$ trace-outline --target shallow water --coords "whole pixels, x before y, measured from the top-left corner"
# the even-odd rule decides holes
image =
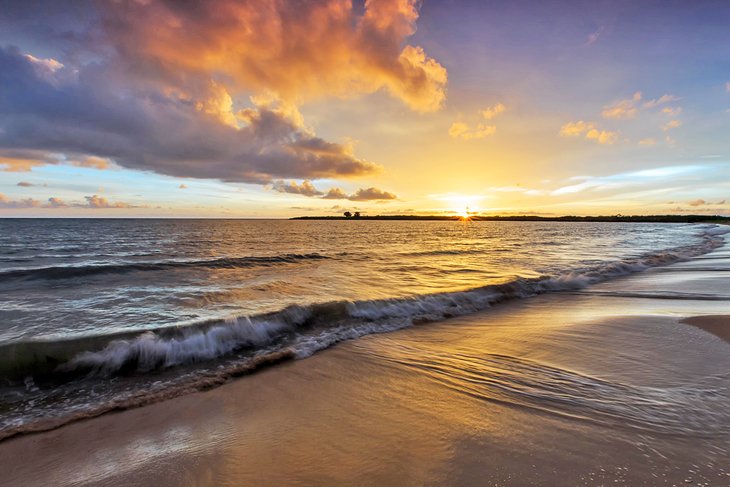
[[[0,220],[0,374],[5,378],[0,390],[0,437],[28,431],[51,428],[71,420],[156,401],[214,386],[268,363],[306,356],[340,341],[483,310],[503,301],[549,292],[574,291],[610,279],[702,255],[720,246],[725,229],[707,225],[585,223],[310,221],[180,220]],[[540,384],[567,380],[549,370],[541,370]],[[448,377],[448,364],[440,364],[439,375]],[[585,390],[602,390],[599,383],[588,383]],[[647,391],[625,390],[638,398]]]

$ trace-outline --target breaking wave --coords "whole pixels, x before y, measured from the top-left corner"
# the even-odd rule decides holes
[[[649,253],[636,257],[568,271],[557,275],[515,279],[508,282],[465,290],[387,299],[331,302],[307,305],[293,305],[272,313],[235,317],[178,327],[174,326],[145,331],[51,341],[27,341],[0,345],[0,381],[33,391],[36,385],[51,384],[60,385],[112,377],[145,379],[150,386],[138,388],[130,394],[109,393],[106,399],[68,409],[40,422],[23,420],[21,410],[17,419],[0,424],[0,439],[22,433],[56,427],[78,418],[98,415],[113,409],[134,407],[193,391],[214,387],[233,377],[282,360],[305,357],[342,341],[481,311],[501,302],[533,296],[549,292],[574,291],[605,280],[688,259],[711,251],[724,243],[722,236],[730,229],[706,227],[698,244]],[[325,259],[319,254],[290,254],[285,256],[148,264],[143,264],[145,269],[168,265],[198,266],[267,265],[304,259]],[[159,376],[172,367],[182,367],[173,380],[158,380]]]
[[[65,377],[90,374],[104,376],[133,372],[146,372],[180,365],[209,361],[243,349],[253,351],[271,347],[292,347],[299,356],[306,356],[342,340],[406,327],[415,324],[440,320],[483,310],[503,301],[528,297],[548,292],[577,290],[598,282],[687,259],[710,251],[722,243],[719,233],[706,231],[702,243],[646,254],[636,258],[619,260],[589,268],[570,271],[560,275],[531,278],[518,278],[509,282],[466,290],[378,300],[339,301],[302,306],[293,305],[276,312],[261,315],[233,317],[222,321],[208,321],[183,327],[167,327],[148,331],[56,341],[26,341],[0,346],[0,377],[51,376]],[[316,253],[266,258],[268,263],[304,258],[324,258]],[[231,259],[204,262],[226,265]]]
[[[173,260],[153,262],[127,262],[111,264],[94,264],[51,266],[38,268],[28,268],[12,269],[0,272],[0,279],[58,279],[73,278],[104,274],[118,274],[130,272],[157,271],[179,268],[203,268],[216,269],[253,267],[292,263],[304,260],[319,260],[329,258],[320,254],[313,253],[311,254],[288,254],[276,256],[255,256],[234,258],[230,257],[206,260]]]

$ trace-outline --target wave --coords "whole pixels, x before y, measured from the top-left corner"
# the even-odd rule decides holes
[[[11,269],[0,272],[0,279],[58,279],[75,278],[103,274],[117,274],[138,271],[155,271],[185,268],[229,269],[293,263],[305,260],[313,260],[328,259],[329,257],[315,253],[308,254],[288,254],[273,256],[229,257],[206,260],[174,260],[151,262],[126,262],[111,264],[95,264],[55,266],[36,268]]]
[[[528,297],[548,292],[574,291],[605,280],[676,262],[709,252],[719,246],[724,240],[716,234],[705,231],[699,244],[660,251],[555,275],[532,278],[518,278],[502,284],[490,285],[467,290],[374,300],[328,302],[303,306],[293,305],[276,312],[203,322],[182,327],[171,326],[142,332],[79,338],[60,341],[34,341],[18,342],[0,346],[0,377],[16,380],[29,376],[65,381],[80,375],[109,377],[120,374],[141,373],[182,365],[206,362],[238,352],[254,352],[266,349],[292,348],[298,357],[304,357],[340,341],[477,312],[504,301]],[[301,259],[324,258],[318,254],[292,255],[275,257],[236,259],[237,263],[265,262],[269,264]],[[231,259],[222,259],[215,261],[196,261],[223,266]]]
[[[271,313],[159,328],[153,330],[61,340],[16,342],[0,346],[0,383],[7,386],[10,408],[0,422],[0,440],[20,434],[51,429],[79,419],[93,417],[115,410],[132,408],[219,386],[230,379],[282,361],[306,357],[342,341],[481,311],[501,302],[552,292],[576,291],[594,283],[691,258],[709,252],[723,244],[723,239],[715,227],[704,227],[701,242],[695,245],[673,248],[550,276],[515,279],[509,282],[460,291],[375,300],[330,302],[303,306],[295,305]],[[327,258],[316,254],[292,255],[269,258],[263,265],[305,258]],[[605,410],[600,415],[608,418],[623,411]],[[255,265],[247,257],[244,265]]]
[[[647,432],[710,438],[728,437],[730,433],[727,410],[729,398],[727,383],[730,373],[704,377],[690,384],[668,388],[634,385],[607,380],[520,357],[501,354],[427,350],[402,344],[392,351],[387,344],[377,350],[367,349],[366,353],[417,370],[430,379],[459,393],[481,400],[536,410],[554,415],[592,422],[613,428],[628,427]]]

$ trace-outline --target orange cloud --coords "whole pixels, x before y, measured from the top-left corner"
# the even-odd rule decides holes
[[[494,105],[481,110],[481,114],[485,119],[490,120],[496,117],[502,113],[506,110],[506,106],[502,103],[498,103]]]
[[[68,162],[74,166],[92,168],[96,169],[101,170],[109,169],[113,164],[107,159],[93,156],[88,156],[77,160],[72,160]]]
[[[599,130],[594,128],[589,130],[586,134],[586,138],[589,139],[596,140],[600,144],[613,144],[617,139],[619,135],[615,132],[603,130]]]
[[[601,144],[612,144],[616,142],[618,138],[618,133],[613,131],[602,130],[596,127],[594,123],[590,122],[581,121],[575,122],[569,122],[562,126],[558,134],[565,137],[578,137],[584,135],[586,139],[593,140]]]
[[[31,171],[33,167],[41,166],[47,164],[45,160],[37,159],[24,158],[6,157],[0,156],[0,171],[9,172],[24,172]]]
[[[663,114],[667,115],[671,117],[675,117],[681,114],[682,112],[682,107],[666,107],[661,110]]]
[[[572,122],[567,123],[561,127],[559,134],[562,136],[578,136],[589,130],[593,127],[593,124],[582,121]]]
[[[668,131],[679,127],[682,125],[681,121],[677,120],[672,120],[665,125],[664,125],[663,129],[664,131]]]
[[[207,2],[193,1],[182,4],[151,0],[110,2],[103,4],[107,15],[106,34],[133,70],[152,76],[166,78],[175,83],[183,76],[209,79],[209,73],[222,74],[231,86],[259,93],[268,92],[283,100],[293,103],[325,96],[345,97],[385,90],[417,111],[431,111],[440,108],[445,98],[447,71],[419,47],[403,44],[416,31],[418,0],[366,0],[363,14],[355,12],[350,0],[319,0],[308,2],[285,0],[274,2],[220,0],[213,9]],[[206,82],[198,87],[204,90]]]
[[[491,125],[478,124],[473,131],[466,123],[460,122],[454,122],[448,132],[451,137],[464,140],[481,139],[496,133],[496,127]]]
[[[605,106],[601,114],[602,114],[603,118],[612,119],[626,119],[635,117],[638,111],[636,104],[642,99],[642,92],[636,92],[631,99],[622,100],[610,105]]]

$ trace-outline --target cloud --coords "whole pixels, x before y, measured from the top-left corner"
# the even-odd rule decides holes
[[[653,108],[660,105],[680,100],[680,98],[670,94],[666,94],[657,99],[649,100],[643,104],[643,108]]]
[[[384,201],[398,199],[395,194],[372,187],[358,190],[354,193],[349,195],[339,188],[330,188],[330,190],[321,198],[326,199],[346,199],[352,201]]]
[[[468,124],[461,122],[454,122],[451,126],[448,132],[452,138],[465,140],[480,139],[496,134],[496,126],[491,125],[479,124],[472,130]]]
[[[642,139],[639,141],[639,145],[647,147],[653,146],[657,143],[655,139],[653,138],[644,138],[646,139]]]
[[[332,0],[260,2],[256,0],[222,0],[213,8],[201,0],[182,3],[151,0],[92,3],[87,28],[72,32],[77,41],[66,40],[63,58],[46,60],[12,47],[0,47],[0,171],[27,171],[39,165],[65,163],[102,169],[115,165],[179,177],[214,178],[226,181],[268,184],[277,179],[345,178],[376,173],[380,166],[355,156],[351,145],[323,140],[307,125],[297,107],[304,102],[327,97],[348,98],[383,90],[419,113],[440,109],[446,97],[447,71],[420,47],[407,42],[416,30],[419,3],[415,0],[370,0],[354,9],[350,1]],[[38,21],[53,32],[55,9]],[[28,36],[41,36],[40,31],[29,31]],[[32,153],[34,157],[21,157],[21,152]]]
[[[109,169],[113,165],[109,159],[92,156],[82,157],[82,158],[78,160],[70,160],[69,163],[74,166],[90,168],[101,170]]]
[[[611,105],[604,106],[602,113],[603,118],[612,119],[623,119],[634,118],[638,111],[637,104],[642,98],[642,92],[635,92],[631,99],[627,99],[619,101]]]
[[[337,0],[318,0],[303,3],[296,0],[284,0],[262,4],[259,0],[220,0],[214,10],[203,0],[193,0],[182,4],[155,0],[142,2],[104,2],[101,15],[107,41],[123,55],[127,65],[146,74],[171,78],[182,76],[196,77],[203,73],[220,73],[239,86],[255,92],[271,92],[289,102],[334,95],[344,97],[384,90],[420,112],[439,109],[445,97],[446,70],[420,47],[406,44],[407,39],[415,33],[419,2],[415,0],[367,0],[363,8],[354,9],[351,1]]]
[[[114,208],[144,208],[147,206],[137,206],[121,202],[111,202],[104,198],[97,195],[89,196],[85,196],[85,202],[66,203],[62,199],[55,197],[49,197],[46,204],[31,198],[27,198],[19,200],[12,200],[0,192],[0,208],[11,208],[15,209],[28,208],[51,208],[49,209],[74,207],[81,208],[101,209]]]
[[[281,181],[277,181],[272,184],[272,188],[278,192],[295,194],[299,194],[310,197],[315,196],[319,196],[323,194],[321,191],[317,190],[309,180],[306,180],[299,184],[294,181],[289,182]]]
[[[304,180],[301,184],[294,181],[288,181],[279,180],[271,184],[271,189],[284,193],[297,194],[309,197],[319,197],[320,199],[335,200],[368,201],[381,201],[397,199],[397,195],[374,187],[358,189],[355,193],[348,194],[340,188],[336,187],[330,188],[326,193],[319,190],[308,180]]]
[[[661,110],[663,114],[665,114],[671,117],[675,117],[681,114],[682,112],[682,107],[666,107]]]
[[[704,199],[694,199],[696,200],[689,201],[688,200],[687,205],[694,207],[705,206],[710,206],[714,204],[714,205],[721,206],[726,204],[726,200],[724,199],[719,201],[715,203],[710,202]]]
[[[0,151],[0,171],[7,172],[25,172],[30,171],[35,167],[44,165],[56,162],[31,151]],[[2,134],[0,130],[0,137],[2,137]],[[0,124],[0,129],[3,127]]]
[[[99,209],[102,208],[135,208],[139,207],[127,203],[119,202],[111,202],[105,198],[97,195],[91,196],[85,196],[86,204],[85,206],[89,208]]]
[[[495,134],[497,129],[495,125],[488,125],[484,123],[476,123],[473,129],[469,124],[462,121],[454,121],[447,132],[452,138],[464,140],[481,139]],[[506,106],[500,102],[478,111],[480,118],[487,120],[494,119],[506,110]]]
[[[589,129],[586,134],[586,138],[589,139],[596,140],[600,144],[611,144],[615,143],[619,135],[615,132],[603,130],[599,130],[595,128]]]
[[[663,126],[663,131],[668,131],[679,127],[682,125],[681,121],[677,120],[672,120]]]
[[[600,28],[593,32],[588,35],[584,44],[584,46],[589,46],[597,42],[601,35],[604,29],[603,25]]]
[[[63,64],[54,59],[40,59],[28,54],[24,56],[34,65],[40,67],[51,72],[55,72],[62,68],[63,68]]]
[[[353,194],[348,197],[349,200],[354,201],[361,201],[384,200],[393,200],[397,198],[396,194],[391,193],[372,187],[364,189],[360,189]]]
[[[41,202],[37,200],[30,198],[19,200],[12,200],[4,194],[0,193],[0,208],[10,208],[14,209],[19,208],[32,208],[41,206]]]
[[[571,122],[567,123],[561,127],[559,134],[562,136],[566,136],[570,137],[575,136],[579,136],[591,129],[594,125],[581,120],[577,122]]]
[[[594,123],[590,122],[581,121],[575,122],[569,122],[562,126],[558,134],[565,137],[578,137],[584,135],[586,139],[595,141],[601,144],[614,144],[618,139],[618,133],[597,128]]]
[[[608,119],[631,119],[636,117],[640,110],[654,108],[664,104],[680,100],[675,95],[666,94],[656,99],[649,100],[640,105],[643,96],[641,92],[635,92],[631,98],[618,101],[611,105],[606,105],[601,113],[602,117]],[[661,111],[670,116],[677,116],[682,112],[682,107],[666,107]]]
[[[17,183],[17,186],[24,187],[31,187],[35,185],[29,182],[23,181],[21,181]]]
[[[183,183],[178,186],[179,189],[186,189],[189,187],[185,184]]]
[[[729,92],[730,94],[730,81],[725,84],[725,88],[726,92]]]
[[[487,120],[490,120],[496,117],[502,113],[506,110],[506,106],[502,103],[498,103],[494,105],[486,108],[480,111],[481,115]]]
[[[61,208],[68,207],[68,206],[62,199],[55,197],[51,197],[48,199],[48,203],[44,206],[51,208]]]
[[[687,166],[669,166],[631,172],[621,173],[605,176],[577,176],[569,179],[570,184],[557,188],[550,193],[553,195],[560,195],[576,193],[592,190],[616,190],[628,187],[654,184],[659,181],[667,181],[674,177],[683,176],[687,176],[694,173],[701,173],[707,169],[707,166],[697,165],[689,165]]]
[[[323,199],[346,199],[349,197],[348,196],[342,189],[334,187],[336,188],[331,188],[323,197]]]
[[[277,104],[248,107],[233,114],[231,105],[226,103],[227,92],[216,85],[208,85],[208,95],[221,101],[217,105],[210,100],[193,104],[190,100],[165,96],[160,93],[150,96],[109,89],[116,83],[103,72],[94,73],[100,79],[86,79],[87,85],[72,84],[54,87],[35,77],[26,60],[15,51],[0,49],[0,72],[5,68],[5,78],[17,81],[17,95],[0,98],[0,147],[31,154],[34,158],[0,158],[6,170],[26,170],[45,163],[59,163],[52,153],[72,154],[69,159],[83,166],[106,167],[106,158],[128,168],[146,170],[179,177],[216,178],[228,181],[265,183],[276,177],[314,178],[319,177],[344,177],[374,173],[379,166],[354,157],[349,146],[324,141],[302,124],[301,117],[295,107]],[[235,128],[222,120],[228,113],[241,123]],[[18,143],[26,146],[18,151]]]

